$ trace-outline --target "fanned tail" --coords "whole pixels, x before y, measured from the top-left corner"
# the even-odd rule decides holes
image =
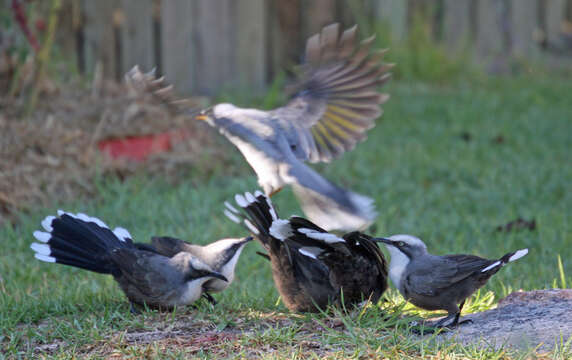
[[[31,243],[31,249],[35,251],[35,257],[39,260],[46,262],[58,263],[76,267],[99,273],[112,274],[116,268],[110,260],[109,255],[113,249],[134,247],[131,236],[125,228],[116,228],[112,230],[101,220],[81,213],[75,214],[58,211],[58,216],[48,216],[41,223],[44,231],[35,231],[33,235],[39,243]]]

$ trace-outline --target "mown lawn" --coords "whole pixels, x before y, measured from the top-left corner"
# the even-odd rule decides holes
[[[134,316],[113,278],[34,260],[29,245],[33,240],[31,235],[45,215],[54,213],[57,208],[94,215],[113,225],[128,228],[137,241],[147,241],[151,235],[172,235],[203,244],[224,237],[245,236],[245,232],[222,215],[222,202],[237,193],[256,189],[256,178],[239,155],[208,180],[195,168],[186,179],[173,186],[158,178],[137,177],[121,182],[115,179],[100,179],[100,196],[91,200],[79,200],[23,215],[17,224],[0,228],[0,348],[4,356],[109,357],[248,357],[337,358],[376,356],[394,358],[415,358],[422,356],[458,358],[520,358],[528,355],[507,349],[494,350],[412,337],[401,314],[427,315],[404,303],[393,287],[387,294],[387,300],[348,315],[289,315],[274,289],[268,265],[255,254],[259,244],[248,245],[239,261],[237,279],[225,293],[215,295],[220,303],[214,308],[206,303],[168,313],[147,312]],[[411,233],[425,240],[431,252],[438,254],[465,252],[487,257],[498,257],[507,252],[528,246],[530,255],[503,269],[465,307],[467,312],[486,310],[511,291],[560,287],[572,284],[572,110],[570,99],[572,84],[568,79],[505,78],[456,82],[454,86],[396,82],[389,87],[392,97],[381,120],[369,134],[369,139],[335,163],[317,168],[334,181],[375,198],[380,214],[376,223],[376,235]],[[290,191],[282,191],[274,200],[282,216],[300,213]],[[536,230],[496,231],[496,227],[520,217],[536,221]],[[550,356],[558,358],[572,356],[570,343]],[[558,270],[558,254],[562,259],[565,275],[563,280]],[[229,151],[236,151],[222,140]]]

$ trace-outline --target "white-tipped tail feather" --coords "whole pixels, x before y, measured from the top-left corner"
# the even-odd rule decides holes
[[[244,219],[244,223],[251,232],[255,235],[259,235],[260,233],[258,229],[247,219]]]
[[[486,272],[502,264],[501,261],[497,261],[493,263],[482,270],[480,271],[482,272]]]
[[[41,224],[44,230],[48,232],[50,232],[53,230],[52,223],[52,221],[56,218],[53,216],[48,216],[42,220]]]
[[[116,227],[113,231],[113,232],[120,240],[125,242],[126,241],[129,239],[130,240],[133,238],[127,229],[120,227]]]
[[[41,261],[51,263],[55,263],[56,261],[57,260],[53,257],[40,254],[37,253],[33,256],[37,259]]]
[[[38,254],[47,256],[51,255],[51,250],[49,245],[45,244],[36,243],[32,243],[30,247],[33,250]]]
[[[516,251],[515,254],[514,254],[510,257],[508,261],[511,262],[519,259],[528,254],[528,249],[523,249]]]
[[[50,233],[39,231],[34,231],[33,235],[35,239],[36,239],[41,242],[46,243],[50,240],[51,236]]]
[[[493,263],[481,270],[483,273],[488,271],[496,267],[505,265],[506,263],[511,262],[512,262],[519,259],[528,254],[528,249],[522,249],[517,251],[511,256],[506,260],[502,259]]]
[[[317,247],[303,247],[299,249],[299,251],[301,254],[314,259],[317,259],[317,255],[318,257],[323,251],[323,250]]]
[[[235,202],[241,207],[247,207],[248,205],[248,203],[243,195],[239,194],[236,194],[235,197]]]
[[[227,209],[226,209],[223,211],[226,216],[232,221],[238,224],[240,224],[240,219],[236,216],[230,211]]]

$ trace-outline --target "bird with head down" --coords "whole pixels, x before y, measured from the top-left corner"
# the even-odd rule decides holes
[[[382,62],[386,50],[370,51],[374,36],[360,42],[357,37],[357,25],[340,33],[339,23],[327,26],[307,40],[304,63],[300,66],[291,99],[286,105],[269,111],[250,108],[241,108],[229,103],[217,104],[201,112],[195,119],[203,120],[215,128],[237,147],[258,176],[258,181],[266,195],[272,196],[286,185],[291,185],[307,217],[324,229],[346,231],[366,228],[373,222],[377,214],[371,198],[340,187],[320,175],[305,163],[329,162],[354,148],[356,144],[366,138],[366,131],[375,126],[375,121],[382,113],[380,106],[390,97],[378,91],[378,87],[389,79],[392,65]],[[163,86],[163,80],[140,72],[136,68],[126,75],[128,80],[141,88],[153,91],[167,99],[171,88]]]

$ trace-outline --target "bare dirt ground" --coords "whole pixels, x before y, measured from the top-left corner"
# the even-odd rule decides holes
[[[539,290],[523,292],[515,292],[500,300],[497,308],[463,317],[463,319],[471,319],[472,323],[462,324],[456,331],[444,334],[448,338],[452,337],[463,344],[476,343],[496,348],[506,345],[519,349],[537,348],[537,351],[551,351],[560,338],[565,344],[572,336],[572,289],[562,290]]]
[[[203,124],[197,124],[189,117],[170,113],[167,108],[143,96],[136,96],[123,85],[105,83],[95,88],[88,88],[79,84],[66,86],[43,94],[35,111],[29,116],[24,116],[24,101],[16,97],[1,96],[0,101],[0,223],[15,219],[17,213],[46,204],[54,199],[66,200],[79,196],[92,196],[94,191],[93,180],[96,175],[115,175],[121,178],[142,171],[168,176],[197,164],[204,152],[213,152],[212,156],[223,158],[225,154],[217,152],[218,146],[213,146],[214,136]],[[185,141],[173,143],[171,151],[151,156],[144,162],[135,162],[122,159],[111,159],[99,152],[97,145],[100,140],[161,133],[168,131],[178,131],[187,134]],[[205,104],[204,99],[197,99],[197,106]]]

